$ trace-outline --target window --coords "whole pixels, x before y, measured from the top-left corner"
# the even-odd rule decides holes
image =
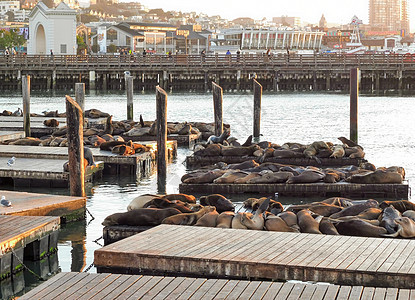
[[[62,54],[66,54],[67,52],[67,45],[65,44],[61,44],[60,47],[60,51]]]

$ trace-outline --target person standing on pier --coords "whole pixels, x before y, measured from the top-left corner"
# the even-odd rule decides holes
[[[206,53],[204,48],[201,52],[201,56],[202,62],[205,62]]]
[[[229,65],[231,61],[231,54],[230,50],[227,50],[226,55]]]

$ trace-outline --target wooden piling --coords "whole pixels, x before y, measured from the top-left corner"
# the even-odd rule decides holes
[[[215,122],[214,120],[215,126],[215,134],[216,136],[220,136],[222,134],[223,130],[223,110],[222,106],[223,104],[223,90],[219,85],[214,82],[212,82],[213,101],[214,107],[214,114]]]
[[[70,194],[72,196],[85,196],[85,187],[84,183],[85,171],[84,159],[83,136],[83,113],[81,108],[70,96],[66,95],[66,108],[67,130],[68,148],[69,166],[70,180],[69,178]]]
[[[82,110],[83,113],[85,110],[85,84],[83,83],[75,83],[75,99],[78,104]]]
[[[29,137],[31,136],[30,123],[30,77],[31,76],[27,75],[22,77],[22,85],[23,105],[23,124],[25,135],[25,137]]]
[[[127,120],[133,121],[133,76],[127,75],[125,77],[126,90],[127,96]]]
[[[358,68],[352,68],[350,71],[350,140],[355,141],[353,142],[358,143],[358,106],[359,84],[359,74],[360,72]]]
[[[262,89],[262,85],[255,79],[253,79],[254,100],[254,109],[253,132],[253,136],[257,138],[258,137],[260,136],[260,129],[261,111],[261,107]]]
[[[157,177],[158,193],[162,194],[166,194],[167,170],[167,95],[165,91],[157,85],[156,90],[156,99],[157,133]]]

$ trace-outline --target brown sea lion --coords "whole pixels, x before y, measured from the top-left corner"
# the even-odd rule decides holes
[[[343,221],[338,222],[335,226],[338,232],[342,235],[358,236],[369,237],[380,237],[388,232],[386,229],[382,227],[373,225],[364,220],[356,218],[351,220]]]
[[[356,143],[344,137],[339,137],[338,139],[344,144],[348,146],[349,147],[354,147],[358,146],[359,147],[363,150],[363,147],[362,147]]]
[[[256,145],[250,145],[252,146],[244,147],[222,147],[221,151],[221,155],[226,156],[252,156],[255,151],[259,149],[261,149]]]
[[[306,233],[321,234],[319,230],[319,223],[311,216],[311,212],[308,210],[302,210],[297,213],[297,221],[299,226],[302,233]]]
[[[369,184],[401,184],[403,180],[403,179],[402,175],[396,172],[389,172],[381,170],[377,170],[373,172],[371,171],[367,173],[363,174],[357,174],[350,176],[352,177],[347,178],[347,181],[352,183]]]
[[[326,183],[335,183],[339,181],[340,181],[340,176],[338,174],[330,172],[326,172],[328,173],[325,173],[325,176],[323,180]]]
[[[189,135],[191,134],[192,126],[186,122],[185,122],[181,129],[178,132],[179,135]]]
[[[14,141],[9,143],[9,145],[16,145],[33,146],[38,146],[41,142],[41,140],[37,138],[29,137],[24,138],[18,139]]]
[[[107,113],[105,113],[97,109],[89,109],[91,110],[86,110],[84,114],[85,114],[85,117],[92,118],[108,117],[111,116]]]
[[[235,214],[235,213],[230,211],[227,211],[220,213],[218,217],[217,218],[217,223],[216,227],[221,228],[231,228],[232,226],[232,219],[234,218]]]
[[[136,209],[143,208],[144,205],[148,202],[155,198],[159,197],[159,195],[153,194],[145,194],[138,196],[131,201],[127,207],[127,210],[130,211]]]
[[[277,215],[282,212],[284,211],[284,209],[283,205],[279,202],[274,200],[270,200],[270,205],[269,203],[268,211],[275,215]]]
[[[233,164],[229,164],[227,167],[227,169],[235,169],[242,170],[259,166],[259,164],[253,160],[249,160],[241,163]]]
[[[341,158],[345,156],[345,150],[343,146],[341,145],[334,145],[333,149],[333,153],[329,156],[332,158]]]
[[[326,199],[320,202],[324,203],[338,206],[343,207],[348,207],[353,205],[353,203],[351,199],[339,197],[333,197]]]
[[[219,213],[226,211],[234,211],[235,206],[234,205],[230,200],[223,196],[219,194],[210,194],[212,195],[204,196],[200,197],[199,201],[201,205],[203,205],[214,206]]]
[[[391,206],[385,208],[382,213],[379,217],[379,222],[380,220],[379,226],[384,227],[387,231],[390,234],[395,233],[398,229],[398,227],[396,223],[395,224],[395,219],[397,219],[401,217],[401,213],[391,205]]]
[[[141,208],[122,213],[116,213],[106,217],[102,223],[103,226],[123,225],[134,226],[152,226],[159,225],[165,218],[180,214],[180,211],[174,208],[159,209],[149,208]]]
[[[191,177],[183,180],[183,183],[190,183],[194,184],[199,183],[211,183],[217,178],[221,177],[226,171],[227,170],[211,170],[213,171],[209,171],[199,176],[195,177]]]
[[[316,156],[319,158],[328,158],[332,155],[333,151],[334,150],[328,149],[319,149],[319,150]]]
[[[344,208],[334,205],[327,204],[325,203],[320,203],[322,204],[311,205],[308,209],[313,212],[319,215],[327,217],[331,215],[341,211]]]
[[[48,127],[58,127],[59,125],[59,121],[58,121],[55,119],[46,119],[48,120],[44,120],[43,124]]]
[[[203,156],[220,156],[221,154],[221,149],[223,146],[219,144],[209,144],[205,149],[195,152],[194,155]]]
[[[365,156],[365,152],[359,147],[352,147],[350,148],[346,148],[345,151],[346,156],[349,156],[351,158],[364,158]]]
[[[415,220],[415,211],[413,210],[408,210],[403,213],[402,214],[403,217],[407,217],[413,220],[414,222]]]
[[[236,229],[248,229],[242,222],[242,216],[245,214],[250,214],[252,217],[252,214],[250,213],[238,213],[232,218],[231,227],[231,228]]]
[[[216,210],[214,210],[204,215],[199,219],[197,221],[195,225],[195,226],[208,227],[216,227],[219,214]]]
[[[321,233],[329,235],[339,235],[339,234],[336,228],[333,224],[328,218],[324,217],[320,220],[319,227],[319,229]]]
[[[288,211],[285,211],[277,215],[282,219],[283,219],[288,226],[291,227],[299,229],[299,227],[297,221],[297,215],[292,212]]]
[[[394,200],[392,201],[384,201],[378,206],[382,209],[383,209],[390,206],[391,205],[400,212],[403,213],[408,210],[415,210],[415,204],[407,200]]]
[[[215,211],[215,207],[211,206],[204,206],[202,209],[197,212],[189,213],[182,213],[178,214],[165,218],[162,222],[162,224],[183,225],[193,225],[204,215],[210,212]]]
[[[304,183],[314,183],[324,179],[325,175],[323,172],[312,170],[307,170],[296,176],[290,177],[286,182],[287,184]]]
[[[280,172],[270,172],[263,175],[259,177],[252,178],[246,182],[249,184],[268,183],[282,183],[286,182],[289,178],[293,177],[293,174],[289,172],[284,172],[278,171]]]
[[[122,141],[118,141],[110,140],[112,141],[107,141],[100,144],[100,150],[107,151],[112,151],[112,149],[116,146],[121,145],[125,145],[126,143]]]
[[[289,227],[285,221],[281,218],[277,216],[270,216],[266,218],[264,226],[267,231],[287,232],[299,232],[299,230],[295,228]]]
[[[254,178],[256,178],[261,176],[258,172],[255,172],[251,173],[244,177],[236,179],[234,182],[236,184],[245,184],[250,180]]]
[[[168,208],[170,207],[178,209],[181,213],[189,213],[194,212],[189,208],[188,208],[185,206],[175,202],[173,202],[167,199],[157,197],[152,199],[143,205],[143,208],[146,208],[152,206],[153,208],[153,206],[157,208]]]
[[[304,154],[300,152],[287,149],[287,150],[282,149],[278,149],[273,151],[273,157],[278,158],[300,158],[304,157]]]
[[[256,211],[255,214],[248,213],[244,213],[240,214],[240,220],[241,224],[245,226],[247,229],[256,230],[263,230],[265,221],[263,215],[263,211],[264,213],[267,209],[269,204],[270,198],[267,198],[259,207]]]
[[[356,204],[352,206],[345,208],[337,213],[334,214],[329,217],[336,219],[340,217],[349,216],[355,216],[359,214],[368,208],[378,208],[379,206],[378,202],[374,199],[370,199],[360,204]]]
[[[381,236],[388,237],[395,237],[400,236],[404,238],[414,238],[415,236],[415,221],[407,217],[403,217],[395,219],[395,223],[397,224],[398,228],[398,230],[393,234],[385,234]]]
[[[235,180],[243,178],[247,176],[248,174],[247,172],[232,170],[228,170],[227,172],[220,177],[214,180],[213,179],[213,183],[219,183],[217,184],[224,183],[234,183]]]
[[[191,203],[195,204],[196,202],[196,198],[192,195],[185,194],[179,193],[181,194],[169,194],[162,197],[162,198],[167,199],[171,201],[175,200],[179,200],[184,202]]]
[[[372,220],[378,219],[378,218],[382,212],[382,210],[378,208],[368,208],[366,209],[357,215],[357,217],[361,219]]]

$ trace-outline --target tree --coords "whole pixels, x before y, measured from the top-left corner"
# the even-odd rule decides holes
[[[83,37],[78,35],[77,37],[76,35],[77,41],[77,54],[83,54],[86,52],[83,50],[87,49],[87,45],[85,44],[84,39]]]
[[[18,30],[16,29],[10,29],[10,31],[8,31],[4,29],[0,30],[0,48],[4,49],[6,48],[15,47],[19,47],[23,45],[26,41],[22,35],[20,35]]]
[[[115,53],[117,49],[116,45],[112,44],[110,44],[107,49],[108,52],[111,53]]]

